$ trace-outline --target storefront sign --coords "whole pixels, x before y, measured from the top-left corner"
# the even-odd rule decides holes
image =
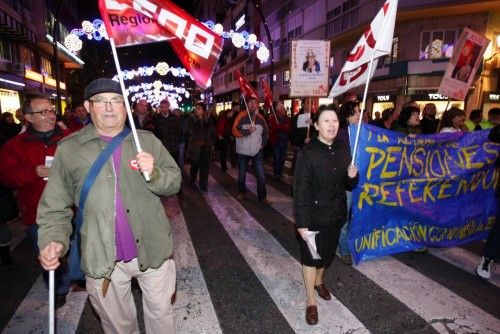
[[[429,100],[447,100],[448,98],[448,97],[438,93],[429,93],[428,96]]]
[[[489,94],[489,100],[494,101],[500,101],[500,94]]]
[[[391,96],[389,95],[377,95],[376,97],[376,101],[379,102],[386,102],[391,101]]]

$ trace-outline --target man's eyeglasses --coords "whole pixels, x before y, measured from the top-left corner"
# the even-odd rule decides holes
[[[110,100],[100,99],[90,100],[95,108],[105,108],[107,104],[109,104],[111,108],[119,108],[124,106],[124,99],[114,98]]]
[[[50,113],[51,114],[56,114],[56,112],[55,108],[52,108],[48,109],[44,109],[39,111],[33,112],[30,113],[33,114],[41,114],[42,116],[46,116]]]

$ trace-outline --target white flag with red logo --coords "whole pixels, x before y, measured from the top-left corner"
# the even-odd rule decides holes
[[[340,74],[332,88],[329,95],[330,98],[340,95],[352,88],[360,85],[366,82],[367,77],[368,65],[372,58],[377,59],[380,57],[388,55],[391,53],[394,30],[398,1],[396,0],[387,0],[384,4],[347,58],[346,62],[343,67]],[[371,71],[370,78],[373,76],[374,70]]]

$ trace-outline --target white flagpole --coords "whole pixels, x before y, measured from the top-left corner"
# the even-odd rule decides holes
[[[109,39],[118,76],[120,84],[124,97],[127,114],[129,121],[134,140],[135,144],[136,144],[137,152],[140,153],[143,151],[138,138],[136,127],[134,122],[132,113],[124,83],[120,66],[116,50],[116,46],[115,45],[114,40],[111,36]],[[146,181],[150,181],[149,173],[145,172],[144,171],[143,175]]]
[[[54,270],[50,270],[49,273],[49,326],[49,334],[54,334],[55,332],[55,312],[54,293],[55,288],[54,290],[55,279]]]
[[[271,105],[271,109],[277,124],[279,124],[278,121],[274,108],[272,104]]]
[[[370,61],[368,68],[368,73],[366,82],[362,101],[363,107],[364,108],[360,110],[360,117],[358,123],[356,134],[354,147],[352,157],[351,165],[355,164],[354,163],[355,158],[358,144],[359,137],[361,124],[363,119],[364,109],[366,109],[366,102],[368,87],[371,78],[371,74],[374,58],[376,48],[374,48]]]

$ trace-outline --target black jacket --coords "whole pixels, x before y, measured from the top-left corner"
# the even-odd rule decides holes
[[[330,147],[320,141],[314,136],[309,143],[300,150],[294,175],[294,195],[293,202],[296,228],[307,227],[314,225],[335,225],[341,228],[347,217],[346,190],[351,190],[357,183],[359,175],[352,179],[347,176],[347,169],[351,159],[349,147],[342,141],[335,139]]]

